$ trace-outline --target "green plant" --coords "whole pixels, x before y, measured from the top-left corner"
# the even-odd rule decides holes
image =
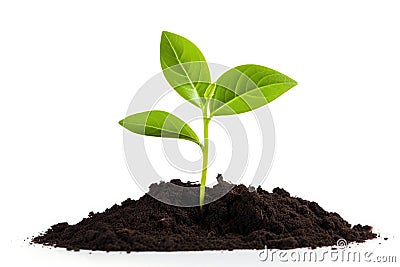
[[[252,64],[242,65],[231,69],[221,75],[216,81],[212,83],[208,65],[201,51],[190,40],[178,35],[164,31],[161,36],[160,51],[160,60],[165,78],[178,94],[197,107],[201,109],[203,119],[204,139],[201,143],[197,135],[188,124],[174,115],[164,111],[156,110],[147,111],[131,115],[120,121],[120,125],[133,132],[142,135],[189,140],[200,146],[203,158],[199,200],[200,208],[204,203],[205,189],[208,160],[208,126],[213,116],[232,115],[242,113],[256,109],[272,101],[296,85],[296,81],[281,73],[266,67]]]

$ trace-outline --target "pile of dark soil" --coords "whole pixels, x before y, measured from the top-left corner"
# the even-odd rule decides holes
[[[350,242],[362,242],[376,237],[370,226],[355,225],[353,227],[336,213],[324,211],[317,203],[290,196],[284,189],[275,188],[271,194],[260,187],[255,190],[250,190],[243,185],[235,185],[230,192],[218,200],[204,206],[202,211],[197,207],[178,207],[165,204],[146,194],[138,200],[127,199],[119,205],[115,205],[101,213],[89,213],[88,217],[74,226],[64,222],[54,225],[42,235],[35,237],[32,241],[36,243],[76,250],[82,249],[110,251],[184,251],[250,249],[263,249],[267,244],[268,248],[287,249],[305,247],[315,247],[336,245],[338,239],[343,238]],[[170,189],[179,185],[189,187],[197,187],[189,183],[183,183],[179,180],[173,180],[169,183],[153,184],[150,188],[151,194],[164,194],[171,197],[177,197],[177,192]],[[231,185],[223,181],[221,176],[218,176],[219,183],[212,188],[207,188],[207,194],[212,195]]]

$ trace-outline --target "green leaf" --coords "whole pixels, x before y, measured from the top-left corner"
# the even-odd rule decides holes
[[[202,98],[206,89],[211,81],[210,72],[206,61],[202,53],[197,46],[187,39],[181,36],[163,30],[160,45],[160,60],[164,75],[166,79],[173,88],[184,98],[200,108],[203,102]]]
[[[242,65],[229,70],[220,76],[216,82],[217,85],[211,102],[210,103],[210,112],[211,116],[233,115],[250,111],[258,108],[271,102],[297,84],[297,82],[287,76],[272,69],[259,65],[249,64],[247,65]]]
[[[216,84],[215,83],[211,83],[211,85],[210,83],[204,93],[204,97],[207,98],[212,98],[215,92],[216,86]]]
[[[194,142],[200,146],[200,142],[198,137],[191,127],[182,120],[176,116],[170,113],[164,111],[158,110],[152,110],[131,115],[120,121],[119,122],[120,125],[132,132],[143,135],[167,138],[175,138],[187,140]]]

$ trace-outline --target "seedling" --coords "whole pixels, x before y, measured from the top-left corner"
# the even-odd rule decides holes
[[[138,134],[158,137],[182,139],[194,142],[202,149],[202,169],[200,183],[199,203],[201,208],[204,203],[206,178],[207,176],[209,139],[208,134],[209,123],[214,116],[234,115],[254,110],[271,102],[297,84],[297,82],[285,75],[267,67],[251,64],[238,66],[229,70],[221,75],[215,82],[211,81],[210,71],[204,56],[197,46],[187,39],[176,34],[164,31],[161,36],[160,51],[160,60],[165,78],[178,94],[201,110],[203,122],[203,142],[201,142],[193,129],[185,122],[173,114],[159,110],[152,110],[134,114],[127,117],[118,123],[130,131]]]

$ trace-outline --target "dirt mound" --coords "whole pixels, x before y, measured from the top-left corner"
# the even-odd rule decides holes
[[[110,251],[187,251],[210,250],[263,249],[267,244],[268,248],[287,249],[305,247],[315,247],[336,245],[338,239],[343,238],[350,242],[362,242],[376,237],[370,226],[355,225],[353,227],[336,213],[326,211],[314,202],[291,196],[288,192],[280,188],[275,188],[272,193],[265,191],[260,187],[255,190],[249,190],[245,185],[232,185],[224,182],[219,175],[217,185],[206,190],[209,198],[228,187],[233,187],[227,194],[218,200],[204,206],[202,210],[197,207],[178,207],[165,204],[146,194],[138,200],[127,199],[119,205],[115,205],[101,213],[90,212],[88,217],[73,226],[65,222],[54,225],[42,235],[35,237],[32,241],[36,243],[76,250],[82,249]],[[198,188],[198,184],[184,183],[179,180],[173,180],[168,183],[153,184],[150,188],[151,194],[163,194],[167,197],[180,197],[198,202],[198,194],[194,193],[190,195],[184,196],[177,194],[175,185]]]

